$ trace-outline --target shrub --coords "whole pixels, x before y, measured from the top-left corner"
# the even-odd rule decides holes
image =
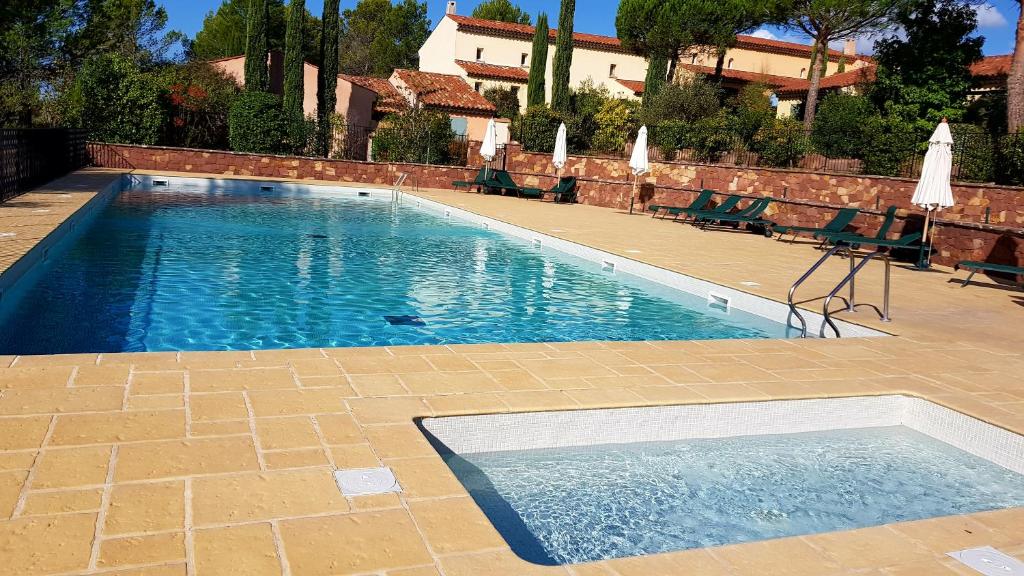
[[[852,95],[839,92],[827,94],[820,104],[814,120],[811,138],[814,148],[823,155],[834,158],[860,158],[869,144],[866,140],[866,130],[870,120],[877,114],[869,99],[863,96]]]
[[[70,124],[87,129],[90,139],[114,143],[133,144],[156,144],[166,124],[167,113],[161,101],[161,90],[152,76],[144,74],[131,60],[117,54],[105,54],[89,59],[77,74],[73,84],[63,100],[65,115]]]
[[[520,109],[520,105],[518,93],[509,88],[494,87],[488,89],[483,92],[483,96],[497,108],[497,117],[512,119],[519,115]]]
[[[918,137],[913,125],[893,116],[875,115],[865,120],[863,148],[859,155],[863,160],[863,172],[867,174],[887,176],[899,175],[906,161],[917,149]]]
[[[689,132],[687,123],[680,120],[667,120],[656,125],[650,130],[649,139],[649,144],[660,149],[664,158],[667,160],[674,160],[676,152],[686,146],[686,137]]]
[[[998,170],[1000,183],[1019,186],[1024,184],[1024,130],[1015,134],[1004,135],[999,141]]]
[[[732,127],[744,143],[749,143],[763,126],[770,125],[775,117],[775,110],[771,103],[768,93],[768,88],[762,84],[750,84],[743,87],[739,92],[730,102],[732,109]]]
[[[453,146],[455,135],[452,129],[450,116],[438,112],[423,110],[413,110],[402,114],[390,114],[381,121],[374,135],[372,146],[374,160],[379,161],[401,162],[427,164],[449,164],[456,160],[453,156],[457,147]]]
[[[284,115],[280,97],[265,92],[243,91],[235,98],[229,113],[229,137],[232,150],[242,152],[265,153],[275,154],[288,152],[292,147],[289,142],[289,124]]]
[[[169,112],[169,117],[160,142],[172,146],[211,149],[227,149],[229,145],[228,117],[232,102],[239,92],[239,88],[235,81],[207,63],[199,62],[170,66],[159,73],[159,84],[163,87],[165,104]]]
[[[604,152],[620,152],[624,150],[627,142],[636,131],[636,104],[630,101],[615,99],[607,100],[594,118],[597,128],[591,143],[593,149]]]
[[[729,119],[723,111],[715,115],[700,119],[690,125],[687,130],[683,144],[694,151],[694,159],[703,162],[717,162],[724,153],[732,149],[735,143],[735,137],[729,126]]]
[[[802,122],[792,119],[776,119],[771,123],[764,126],[753,136],[751,143],[751,149],[759,154],[761,165],[775,167],[792,167],[807,153],[809,146],[809,141],[804,131]]]
[[[542,105],[529,108],[520,118],[516,127],[516,131],[519,135],[520,141],[524,150],[535,152],[553,152],[558,128],[563,120],[561,115]]]
[[[666,120],[681,120],[692,123],[718,114],[721,108],[719,89],[700,75],[676,84],[666,84],[657,94],[646,101],[640,116],[641,123],[648,125],[656,125]]]
[[[953,124],[950,126],[954,142],[952,150],[954,161],[959,167],[957,174],[957,180],[976,182],[990,182],[994,180],[995,162],[992,138],[980,127],[968,124]]]

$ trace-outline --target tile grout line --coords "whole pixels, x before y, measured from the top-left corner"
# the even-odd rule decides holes
[[[247,391],[242,391],[242,396],[248,415],[247,421],[250,431],[259,466],[261,471],[267,471],[267,466],[264,457],[259,437],[257,431],[255,421],[254,411]]]
[[[43,447],[49,443],[55,429],[57,415],[53,414],[40,446],[36,450],[36,454],[26,476],[20,492],[18,500],[10,516],[12,519],[19,516],[23,510],[27,499],[31,484],[34,480],[36,472],[43,457],[44,452]]]
[[[283,536],[280,529],[279,523],[280,519],[274,519],[269,521],[270,525],[274,546],[282,571],[282,576],[291,576],[292,573],[289,561],[286,554]]]
[[[185,560],[186,574],[189,576],[194,576],[196,572],[195,543],[195,534],[193,514],[192,476],[184,478],[184,540],[186,557]]]
[[[111,495],[113,488],[113,481],[119,448],[118,444],[114,444],[111,449],[111,454],[109,459],[105,485],[101,497],[101,502],[100,509],[97,515],[93,540],[88,566],[90,570],[96,570],[99,559],[102,540],[107,511],[110,505]]]
[[[191,404],[191,393],[190,370],[184,370],[182,374],[183,403],[185,422],[185,439],[193,438]]]

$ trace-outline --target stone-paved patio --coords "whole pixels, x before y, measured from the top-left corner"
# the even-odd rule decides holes
[[[846,317],[899,335],[881,339],[529,344],[237,352],[206,352],[0,357],[0,563],[0,574],[226,575],[247,574],[529,575],[536,574],[616,575],[685,574],[704,575],[975,574],[944,556],[946,551],[991,544],[1024,560],[1024,508],[566,567],[536,567],[516,558],[412,423],[415,417],[455,414],[902,393],[919,396],[1024,434],[1024,300],[1021,293],[989,287],[958,288],[947,271],[921,273],[894,270],[893,324],[877,323],[866,310]],[[422,190],[422,195],[541,231],[776,299],[817,255],[808,245],[779,243],[744,234],[708,232],[604,209]],[[74,175],[0,207],[0,232],[16,231],[15,237],[0,237],[3,270],[86,199],[114,175],[94,172]],[[404,489],[401,495],[343,498],[332,481],[332,469],[390,465]],[[877,277],[871,275],[857,286],[862,301],[878,301]],[[838,262],[825,276],[838,277],[846,265]],[[821,293],[825,280],[808,287],[807,294]]]

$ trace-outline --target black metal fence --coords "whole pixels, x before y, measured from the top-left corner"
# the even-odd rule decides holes
[[[87,137],[85,130],[75,129],[54,128],[50,129],[0,129],[0,203],[34,187],[38,186],[86,165],[88,161],[86,146]]]
[[[369,157],[373,131],[371,127],[352,124],[347,124],[340,126],[334,126],[329,156],[333,159],[366,161]]]

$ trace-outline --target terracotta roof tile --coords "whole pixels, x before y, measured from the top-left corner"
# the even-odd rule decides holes
[[[458,111],[464,111],[493,114],[496,110],[495,106],[472,88],[459,76],[401,69],[396,69],[395,74],[413,92],[420,103],[426,106]]]
[[[632,92],[636,95],[643,95],[645,87],[645,82],[641,81],[628,80],[620,79],[616,79],[617,82]]]
[[[794,80],[789,77],[779,76],[753,72],[731,69],[723,69],[721,74],[723,78],[752,83],[758,82],[771,86],[780,86]],[[705,66],[690,64],[680,64],[680,67],[691,72],[708,75],[713,75],[715,71],[714,67]]]
[[[461,60],[456,60],[456,64],[463,68],[469,76],[480,78],[489,78],[514,82],[527,83],[529,75],[527,70],[517,67],[504,66]]]
[[[737,35],[737,47],[766,51],[777,53],[805,55],[809,57],[812,51],[812,46],[807,44],[770,39],[747,35]],[[841,50],[829,49],[829,56],[831,61],[837,61],[845,55]],[[863,60],[868,59],[863,55],[848,55],[848,60]]]
[[[410,107],[406,100],[390,82],[388,79],[382,78],[362,76],[355,76],[343,74],[339,74],[339,78],[346,80],[354,84],[375,92],[378,96],[374,106],[374,111],[382,113],[391,113],[404,111]]]
[[[461,27],[486,33],[493,33],[525,39],[530,39],[534,36],[535,30],[534,26],[488,20],[456,15],[446,15]],[[577,32],[572,35],[577,45],[587,45],[615,50],[623,50],[619,39],[605,36]],[[552,27],[549,31],[549,37],[553,42],[558,31]]]
[[[840,88],[873,82],[875,78],[876,65],[867,65],[822,78],[819,84],[819,90]],[[776,94],[799,94],[807,92],[810,82],[806,79],[792,80],[776,89]]]
[[[1012,54],[1004,54],[1006,55],[989,56],[975,62],[970,67],[971,75],[977,77],[991,77],[1008,76],[1010,65],[1012,61]]]

